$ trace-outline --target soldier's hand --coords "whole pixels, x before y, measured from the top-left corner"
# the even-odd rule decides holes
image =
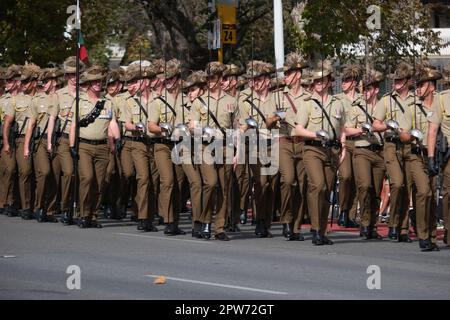
[[[428,172],[430,176],[435,176],[437,175],[439,170],[438,171],[438,166],[436,164],[434,157],[429,157],[428,160]]]
[[[30,152],[28,147],[24,147],[24,158],[27,159],[30,157]]]
[[[52,146],[51,142],[48,142],[47,147],[47,151],[50,155],[52,152]]]
[[[400,139],[403,143],[406,143],[411,142],[411,136],[409,132],[404,130],[402,130],[399,135]]]
[[[8,144],[4,144],[2,149],[5,154],[10,155],[11,153],[10,145],[7,143]]]
[[[79,159],[79,155],[76,150],[75,147],[70,147],[70,154],[73,159],[77,159],[77,160]]]

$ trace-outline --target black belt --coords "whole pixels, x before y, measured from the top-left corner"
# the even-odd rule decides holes
[[[346,137],[346,140],[351,141],[361,140],[361,137],[355,136],[349,136],[351,137]]]
[[[420,146],[416,145],[412,145],[411,148],[411,153],[417,155],[421,155],[428,156],[428,152],[427,148],[421,148]]]
[[[360,149],[365,149],[375,152],[384,150],[383,149],[383,145],[376,144],[372,144],[368,146],[358,146],[355,148]]]
[[[328,148],[333,147],[338,148],[342,148],[342,144],[338,141],[334,140],[332,141],[328,141],[310,140],[306,140],[305,143],[305,145],[309,146],[324,147]]]
[[[168,145],[172,146],[174,145],[174,141],[168,139],[162,138],[151,138],[150,141],[150,143],[155,143]]]
[[[391,137],[385,137],[385,141],[387,142],[396,143],[401,143],[401,141],[399,137],[393,136],[389,136]]]
[[[140,142],[145,144],[149,144],[150,142],[148,138],[146,137],[129,137],[131,138],[130,140],[134,142]]]
[[[106,139],[98,140],[92,140],[81,138],[79,138],[79,142],[81,142],[93,145],[100,145],[107,144],[107,140]]]

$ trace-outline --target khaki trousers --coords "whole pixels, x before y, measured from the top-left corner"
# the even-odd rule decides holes
[[[413,192],[413,205],[415,210],[418,238],[424,240],[430,238],[432,233],[431,218],[431,205],[432,195],[429,177],[425,158],[421,155],[411,154],[408,160],[412,180],[409,183],[409,185],[414,185]]]
[[[306,176],[303,160],[303,154],[304,142],[282,142],[279,146],[280,150],[279,169],[281,176],[280,180],[281,184],[280,188],[281,194],[281,214],[280,223],[295,223],[295,228],[294,232],[299,232],[301,228],[301,221],[305,212],[307,207],[306,202],[306,189],[307,185]]]
[[[411,154],[411,145],[397,145],[391,142],[386,142],[384,146],[384,153],[386,169],[389,180],[390,188],[390,217],[388,225],[392,228],[399,228],[402,234],[407,234],[409,230],[409,219],[408,215],[409,203],[409,190],[407,182],[411,179],[407,177],[410,175],[409,166],[407,159]]]
[[[235,170],[238,185],[240,194],[240,209],[245,211],[248,209],[250,192],[251,192],[250,187],[248,168],[248,164],[237,164]]]
[[[250,164],[250,169],[253,176],[254,182],[254,186],[256,214],[255,215],[257,224],[261,224],[267,228],[270,228],[272,220],[273,210],[273,192],[272,175],[265,175],[261,174],[261,170],[263,166],[258,162],[258,164]],[[270,148],[268,148],[268,152],[270,152]]]
[[[305,146],[303,159],[308,179],[307,203],[308,203],[309,214],[311,219],[312,229],[316,231],[321,235],[325,235],[327,229],[328,217],[330,206],[330,195],[334,178],[336,174],[336,169],[338,160],[334,149],[311,146]]]
[[[131,155],[132,151],[132,140],[125,140],[124,145],[120,154],[120,161],[122,174],[121,185],[121,189],[126,191],[122,193],[120,200],[121,206],[123,208],[127,208],[129,198],[131,195],[132,203],[132,210],[135,216],[139,215],[138,214],[137,206],[135,200],[136,192],[137,186],[136,188],[135,173],[132,157]]]
[[[52,207],[47,207],[47,204],[49,204],[49,200],[56,198],[56,193],[55,180],[51,166],[51,160],[49,159],[49,155],[47,151],[47,139],[43,139],[39,142],[37,141],[35,142],[40,144],[36,146],[37,149],[33,156],[34,169],[36,182],[36,187],[35,208],[47,209],[47,215],[51,215],[55,213],[56,208]]]
[[[200,170],[200,166],[187,163],[183,163],[182,168],[186,176],[189,183],[190,196],[191,200],[192,212],[193,218],[193,222],[200,222],[202,211],[202,179]]]
[[[56,210],[57,193],[61,192],[60,200],[61,202],[61,209],[64,213],[70,210],[73,184],[74,171],[74,167],[73,160],[70,155],[69,141],[67,137],[61,137],[58,148],[57,148],[54,159],[52,161],[52,165],[53,173],[54,183],[56,191],[53,197],[50,197],[49,202],[49,210],[52,211]]]
[[[340,211],[347,211],[350,219],[354,220],[356,218],[358,202],[357,191],[353,170],[354,168],[353,159],[353,155],[355,148],[354,141],[346,141],[346,156],[338,171],[339,177],[339,199]]]
[[[166,224],[171,223],[178,227],[181,200],[180,191],[180,187],[182,184],[184,177],[184,173],[181,165],[174,165],[172,161],[171,152],[174,145],[161,143],[156,143],[154,146],[155,161],[158,169],[160,180],[159,209],[159,214],[163,217]]]
[[[16,139],[16,145],[15,156],[18,168],[19,182],[19,186],[21,205],[22,210],[32,210],[32,203],[31,205],[32,197],[31,189],[32,177],[32,161],[31,157],[27,159],[24,158],[24,137],[20,137]]]
[[[110,152],[107,144],[97,145],[93,145],[81,142],[79,145],[79,157],[80,157],[78,165],[79,179],[79,195],[80,217],[85,218],[89,217],[96,219],[99,201],[103,189],[107,166],[109,162]]]
[[[8,205],[12,206],[14,202],[14,177],[16,169],[16,163],[14,151],[9,155],[3,152],[2,149],[0,156],[0,208],[3,208]]]
[[[444,226],[446,230],[450,230],[450,207],[449,203],[450,197],[450,161],[448,162],[447,162],[444,168],[443,177],[443,191],[442,189],[443,197],[443,212]]]
[[[383,155],[383,151],[374,151],[364,148],[355,148],[353,155],[353,163],[357,188],[358,200],[360,205],[361,219],[361,225],[364,227],[375,227],[377,222],[377,216],[381,192],[386,171]]]
[[[203,162],[200,167],[203,184],[203,210],[200,218],[200,222],[205,223],[212,223],[212,215],[214,208],[216,208],[216,212],[214,224],[214,229],[216,234],[223,232],[225,227],[227,215],[227,208],[229,192],[229,179],[231,179],[232,166],[228,164],[208,164]],[[215,198],[214,196],[217,184],[219,184],[219,189]],[[223,152],[225,153],[225,148]]]

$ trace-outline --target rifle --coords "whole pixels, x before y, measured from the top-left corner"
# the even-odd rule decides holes
[[[442,217],[442,200],[441,198],[443,186],[443,169],[445,165],[448,161],[450,156],[450,151],[446,137],[445,137],[440,129],[437,135],[435,154],[434,157],[436,161],[436,165],[438,168],[438,174],[436,178],[436,210],[435,214],[437,218]]]
[[[330,196],[331,212],[331,217],[330,228],[332,228],[333,224],[333,219],[336,215],[337,218],[339,215],[340,208],[339,203],[339,179],[338,174],[336,174],[334,179],[333,186]]]
[[[32,156],[35,151],[36,145],[36,141],[38,138],[40,143],[40,136],[41,136],[40,132],[40,128],[37,123],[36,124],[33,129],[33,130],[29,144],[29,148],[30,156]]]
[[[19,130],[18,123],[14,121],[11,125],[8,138],[9,143],[11,151],[15,150],[16,146],[16,139],[19,133]]]
[[[50,155],[50,159],[53,159],[56,153],[57,147],[59,146],[59,142],[62,135],[61,125],[61,121],[59,117],[58,116],[55,120],[54,130],[53,133],[51,143],[52,147],[52,151]],[[67,120],[66,118],[65,127],[67,124]]]

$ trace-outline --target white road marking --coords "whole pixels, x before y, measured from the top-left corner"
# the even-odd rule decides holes
[[[166,279],[169,280],[198,284],[219,287],[241,290],[264,293],[279,295],[284,295],[289,294],[286,292],[282,292],[278,291],[268,290],[253,288],[249,287],[239,286],[224,284],[209,282],[194,280],[180,278],[170,277],[165,276]],[[160,275],[144,275],[147,277],[155,278],[160,277]]]

